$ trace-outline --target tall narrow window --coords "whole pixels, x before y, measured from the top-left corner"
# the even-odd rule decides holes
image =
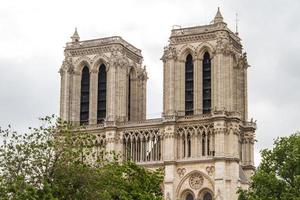
[[[211,61],[210,56],[208,52],[207,51],[204,55],[203,60],[203,112],[204,114],[209,113],[210,113],[211,109]]]
[[[129,74],[128,81],[128,100],[127,104],[128,102],[127,107],[128,117],[128,121],[130,121],[130,120],[131,114],[130,116],[131,112],[130,114],[131,106],[131,77],[132,79],[131,74],[132,70]]]
[[[104,120],[106,116],[106,78],[106,66],[103,64],[101,64],[99,68],[98,77],[98,98],[97,105],[98,103],[97,110],[97,123],[102,123]]]
[[[205,145],[206,141],[205,143],[206,139],[206,136],[203,132],[202,137],[202,156],[205,156],[205,147],[206,143]]]
[[[193,59],[191,55],[189,55],[191,54],[187,55],[185,65],[185,115],[193,115]]]
[[[187,137],[187,142],[188,148],[187,157],[191,157],[191,136],[189,133]]]
[[[89,116],[89,95],[90,81],[90,77],[89,68],[86,66],[85,66],[82,71],[81,84],[81,91],[80,108],[80,124],[88,124]]]

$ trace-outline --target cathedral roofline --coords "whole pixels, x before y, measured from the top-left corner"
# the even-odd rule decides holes
[[[171,30],[171,34],[170,39],[194,35],[199,35],[213,33],[219,31],[226,31],[230,36],[230,37],[238,43],[240,44],[241,39],[239,38],[240,37],[228,28],[226,23],[223,21],[223,17],[220,11],[220,8],[218,8],[217,12],[214,18],[211,22],[211,23],[206,25],[202,25],[186,27],[174,28]]]
[[[73,50],[78,49],[95,47],[100,46],[104,46],[116,44],[119,44],[126,48],[138,56],[142,58],[141,50],[137,48],[128,42],[123,39],[122,37],[118,36],[112,36],[110,37],[100,38],[96,39],[86,40],[74,42],[70,42],[66,43],[65,51],[66,50]]]
[[[217,23],[206,25],[193,26],[180,28],[175,28],[171,30],[171,34],[170,38],[181,37],[187,36],[194,35],[204,34],[211,33],[219,31],[226,31],[233,39],[239,43],[241,40],[235,33],[228,28],[226,23],[222,22],[221,23]]]

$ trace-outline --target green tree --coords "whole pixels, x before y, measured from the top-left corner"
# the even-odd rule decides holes
[[[288,137],[282,137],[275,140],[273,149],[264,149],[261,153],[262,159],[261,163],[252,178],[252,182],[250,187],[248,191],[239,190],[239,200],[300,200],[300,133],[298,132]]]
[[[118,162],[118,155],[113,154],[113,160],[106,160],[106,154],[102,151],[95,152],[93,141],[95,140],[95,135],[84,131],[84,127],[75,127],[68,123],[56,119],[52,116],[41,119],[42,125],[38,128],[30,128],[29,133],[18,134],[9,128],[5,130],[0,129],[2,143],[0,147],[0,199],[7,200],[17,200],[21,199],[36,200],[86,200],[84,199],[93,200],[131,200],[135,199],[144,200],[158,200],[162,199],[161,184],[163,179],[162,170],[150,171],[131,162]]]

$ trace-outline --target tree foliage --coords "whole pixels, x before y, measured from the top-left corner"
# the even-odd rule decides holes
[[[42,125],[37,128],[30,128],[28,133],[19,134],[13,131],[9,128],[5,130],[0,129],[2,143],[0,147],[0,199],[7,200],[17,200],[21,199],[32,200],[86,200],[84,199],[93,200],[131,200],[135,199],[146,200],[158,200],[162,199],[161,185],[163,178],[162,171],[150,171],[131,162],[118,162],[118,156],[111,152],[113,159],[107,160],[107,154],[103,151],[95,151],[94,141],[96,136],[84,131],[83,127],[77,128],[68,123],[56,119],[52,116],[41,119]]]
[[[287,137],[282,137],[275,140],[273,150],[265,149],[261,151],[262,160],[256,172],[253,176],[251,185],[249,190],[247,191],[240,190],[239,200],[300,200],[300,134],[299,132]]]

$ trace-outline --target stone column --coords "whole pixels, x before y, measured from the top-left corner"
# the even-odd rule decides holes
[[[147,113],[146,109],[147,97],[146,99],[147,89],[147,77],[144,77],[143,81],[142,82],[142,120],[146,120],[146,111]]]
[[[178,111],[179,116],[184,116],[185,114],[185,61],[183,60],[179,60],[178,62],[178,66],[180,73],[179,71],[180,76],[179,83],[179,88],[176,88],[180,91],[179,96],[180,97],[175,97],[180,99],[179,102],[179,113]]]
[[[175,167],[176,152],[175,130],[175,126],[172,124],[166,124],[165,126],[164,137],[164,141],[163,139],[164,145],[164,160],[165,166],[164,187],[164,196],[170,199],[171,200],[175,200],[175,189],[176,191],[175,182],[176,165]]]
[[[118,67],[118,71],[117,73],[118,77],[118,81],[116,83],[117,87],[116,94],[118,95],[117,102],[118,106],[116,111],[117,117],[118,115],[119,120],[123,121],[126,120],[127,116],[127,112],[128,106],[127,104],[128,100],[128,95],[127,97],[128,92],[127,81],[128,81],[127,76],[127,72],[126,74],[127,68],[129,66],[125,65],[121,67]]]
[[[116,85],[116,66],[110,65],[110,67],[108,71],[107,72],[107,99],[106,103],[107,111],[107,121],[115,121],[116,119],[116,112],[115,114],[116,106]]]
[[[90,91],[89,114],[89,124],[97,124],[97,110],[98,92],[98,70],[92,70],[90,74]]]
[[[73,111],[71,115],[72,115],[72,120],[75,124],[79,125],[80,119],[80,107],[81,85],[81,73],[79,72],[75,72],[73,76],[73,80],[72,97],[72,111]]]
[[[61,77],[61,81],[60,96],[60,118],[63,120],[67,120],[67,119],[66,111],[67,113],[66,105],[67,107],[66,96],[68,91],[68,87],[66,83],[67,81],[67,73],[62,67],[59,72]]]
[[[122,149],[121,140],[119,134],[117,132],[116,128],[111,126],[112,127],[108,126],[106,128],[106,146],[107,158],[111,160],[113,159],[113,155],[112,153],[120,154],[122,153]],[[128,142],[130,142],[129,140]]]
[[[193,98],[193,102],[194,106],[193,111],[194,115],[199,114],[200,114],[199,107],[199,100],[200,102],[199,93],[199,87],[200,83],[199,76],[199,64],[200,62],[198,58],[195,58],[193,61],[193,72],[194,70],[193,77],[193,93],[194,91]],[[202,86],[202,83],[201,84]]]

